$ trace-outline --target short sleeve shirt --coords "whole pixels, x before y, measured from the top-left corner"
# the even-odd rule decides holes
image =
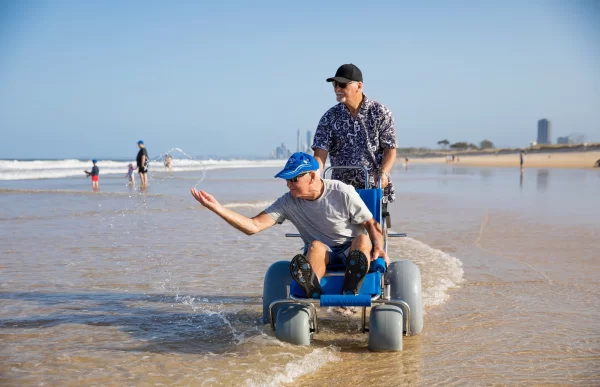
[[[140,148],[136,158],[137,165],[140,167],[142,167],[142,156],[145,156],[145,163],[143,167],[147,167],[149,164],[149,162],[147,150],[144,146],[144,148]]]
[[[315,133],[312,149],[319,148],[329,152],[331,166],[365,166],[369,173],[369,187],[376,187],[380,175],[384,149],[397,147],[393,116],[390,110],[382,104],[364,97],[356,119],[352,115],[343,102],[335,105],[324,114],[319,123]],[[332,178],[340,180],[358,189],[365,188],[365,175],[363,171],[355,169],[333,169]],[[390,178],[390,183],[384,190],[384,202],[394,202],[396,197],[393,185]]]
[[[323,193],[317,200],[309,200],[294,198],[289,192],[283,195],[266,209],[265,213],[278,223],[289,220],[294,224],[306,245],[317,240],[330,247],[342,245],[351,241],[354,237],[367,233],[362,223],[374,217],[353,187],[337,180],[322,179],[325,185]]]

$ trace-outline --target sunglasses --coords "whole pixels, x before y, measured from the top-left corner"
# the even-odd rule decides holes
[[[356,81],[351,81],[347,83],[343,83],[335,81],[332,82],[334,89],[338,87],[342,89],[345,89],[347,85],[352,83],[356,83]]]
[[[297,183],[298,179],[309,173],[310,172],[304,172],[290,179],[285,179],[288,181],[286,182]]]

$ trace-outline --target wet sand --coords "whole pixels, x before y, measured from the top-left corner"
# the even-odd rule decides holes
[[[524,159],[524,168],[593,168],[595,164],[600,158],[600,151],[593,151],[589,152],[561,152],[535,153],[525,154]],[[519,168],[520,164],[519,153],[514,154],[465,156],[459,156],[459,161],[448,163],[452,165],[463,165],[485,167],[514,167]],[[433,157],[431,158],[411,158],[408,164],[446,164],[446,157]]]
[[[279,342],[270,327],[260,321],[264,273],[272,262],[292,257],[300,250],[299,241],[282,236],[295,230],[288,222],[251,237],[243,235],[193,201],[189,193],[190,186],[198,185],[243,214],[253,216],[285,190],[285,184],[272,177],[275,171],[268,168],[222,171],[208,174],[205,181],[193,173],[155,176],[147,193],[128,192],[121,178],[105,179],[101,188],[106,195],[90,195],[87,180],[45,180],[0,184],[0,222],[0,364],[0,386],[43,385],[72,385],[345,386],[358,384],[447,386],[458,385],[600,385],[600,278],[600,220],[597,209],[600,170],[530,169],[468,167],[460,164],[414,165],[393,172],[399,200],[390,206],[393,232],[408,232],[409,238],[392,238],[388,251],[393,259],[411,259],[421,269],[424,303],[424,332],[405,339],[403,353],[374,353],[367,350],[367,336],[359,332],[358,318],[336,316],[321,308],[322,329],[305,348]],[[54,191],[62,189],[76,191],[62,194]]]

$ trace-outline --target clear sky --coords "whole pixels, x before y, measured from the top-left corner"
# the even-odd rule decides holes
[[[499,146],[525,146],[536,137],[536,121],[545,117],[553,122],[552,138],[580,131],[591,141],[600,141],[600,1],[585,1],[310,1],[19,1],[0,1],[0,158],[130,157],[137,152],[136,141],[144,139],[152,157],[176,146],[195,156],[265,155],[282,142],[295,150],[297,128],[314,130],[322,114],[336,103],[332,87],[324,81],[342,64],[351,62],[362,68],[366,95],[387,105],[394,114],[399,146],[435,147],[438,140],[478,142],[487,138]]]

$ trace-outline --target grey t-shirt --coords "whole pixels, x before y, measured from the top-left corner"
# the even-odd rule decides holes
[[[279,224],[288,218],[298,230],[305,244],[309,244],[316,239],[328,246],[333,247],[348,242],[358,235],[366,233],[365,229],[361,224],[374,217],[354,188],[340,181],[323,179],[324,185],[324,193],[317,199],[312,201],[303,199],[293,198],[289,192],[283,195],[264,211]]]

